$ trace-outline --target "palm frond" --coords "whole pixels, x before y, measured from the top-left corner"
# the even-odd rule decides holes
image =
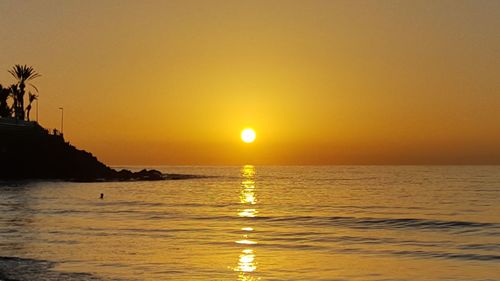
[[[42,75],[40,75],[40,74],[35,71],[33,67],[25,65],[18,65],[13,66],[12,69],[8,70],[9,73],[21,83],[34,79]]]
[[[28,83],[30,86],[34,88],[37,93],[39,93],[39,92],[38,88],[31,83]]]
[[[33,101],[38,99],[38,95],[34,94],[30,91],[31,92],[28,92],[29,99],[29,103],[30,105]]]

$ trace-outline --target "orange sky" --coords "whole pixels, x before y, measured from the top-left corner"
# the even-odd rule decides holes
[[[500,1],[136,1],[2,1],[0,23],[0,84],[14,83],[6,70],[16,63],[33,65],[43,76],[33,81],[40,90],[40,122],[47,127],[58,127],[60,118],[59,106],[65,107],[65,136],[72,144],[89,151],[108,164],[308,164],[500,164]],[[253,127],[259,136],[254,144],[242,144],[238,134],[245,127]]]

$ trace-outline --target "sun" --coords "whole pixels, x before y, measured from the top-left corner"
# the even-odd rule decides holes
[[[254,130],[250,128],[245,128],[241,133],[241,138],[243,142],[248,143],[253,143],[256,138],[256,134]]]

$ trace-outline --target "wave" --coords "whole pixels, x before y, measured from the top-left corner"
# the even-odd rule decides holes
[[[74,272],[63,272],[54,270],[55,262],[44,260],[28,259],[16,257],[0,257],[0,280],[12,281],[19,280],[61,280],[84,281],[99,281],[104,280],[93,275],[88,273]]]
[[[380,255],[382,254],[403,256],[423,258],[428,258],[451,259],[455,259],[471,261],[500,261],[500,255],[481,254],[467,253],[461,253],[441,252],[437,251],[409,250],[390,250],[374,251],[360,250],[359,253],[372,254]]]
[[[287,224],[294,225],[299,224],[310,226],[335,226],[359,229],[371,229],[375,228],[386,229],[406,229],[461,232],[465,233],[479,231],[494,230],[489,234],[500,235],[500,223],[477,222],[467,221],[441,220],[410,218],[386,218],[364,217],[340,216],[281,216],[277,217],[269,216],[260,216],[248,218],[243,217],[223,216],[197,216],[191,218],[198,220],[254,220],[278,224]]]
[[[496,223],[488,223],[464,221],[455,221],[409,218],[384,218],[362,217],[337,216],[327,217],[305,216],[301,216],[297,217],[274,217],[262,218],[272,222],[303,222],[307,224],[338,226],[345,226],[353,228],[371,228],[375,227],[382,228],[400,228],[442,230],[473,230],[496,229],[500,230],[500,224]]]
[[[397,256],[402,258],[437,259],[463,260],[466,261],[475,261],[496,262],[500,262],[500,255],[495,254],[477,253],[458,252],[452,248],[450,251],[439,251],[415,249],[407,250],[392,250],[355,247],[354,245],[333,247],[329,245],[318,243],[299,241],[294,239],[293,243],[282,243],[283,241],[274,239],[268,241],[260,239],[257,244],[251,246],[257,249],[262,248],[297,251],[298,250],[324,252],[334,254],[351,254],[371,256]],[[212,241],[208,241],[205,243],[220,246],[235,246],[233,242]]]

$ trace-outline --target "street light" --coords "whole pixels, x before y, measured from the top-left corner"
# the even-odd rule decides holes
[[[61,134],[63,134],[63,130],[64,114],[64,108],[62,107],[58,108],[61,110]]]

